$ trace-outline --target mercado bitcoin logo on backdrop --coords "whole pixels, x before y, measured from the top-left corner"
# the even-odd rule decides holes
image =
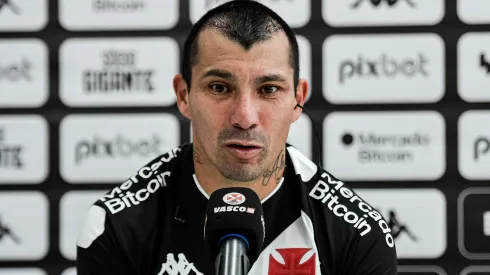
[[[22,32],[39,31],[46,26],[48,19],[48,0],[32,0],[28,1],[22,0],[0,0],[0,32],[4,31],[13,32]]]
[[[457,44],[457,65],[458,78],[457,85],[458,93],[462,99],[468,102],[490,102],[490,32],[483,33],[466,33],[462,35]]]
[[[460,117],[458,123],[458,164],[461,175],[468,180],[486,180],[490,179],[490,127],[489,123],[490,119],[490,111],[480,110],[470,110],[464,112]]]
[[[311,0],[255,0],[267,6],[278,14],[293,28],[299,28],[305,26],[310,21],[311,13]],[[231,0],[189,0],[190,6],[190,19],[193,24],[209,10]]]
[[[39,184],[47,177],[49,169],[49,165],[48,149],[49,145],[48,140],[48,125],[45,119],[36,115],[0,115],[0,184]]]
[[[16,108],[20,107],[29,108],[35,108],[44,105],[48,98],[49,91],[48,88],[48,50],[46,45],[42,40],[36,39],[16,39],[14,40],[0,39],[0,108]]]
[[[395,240],[398,259],[420,259],[437,258],[443,255],[446,250],[447,241],[446,218],[446,199],[443,193],[436,189],[370,189],[358,188],[354,191],[360,195],[364,200],[372,202],[371,206],[379,211],[386,221],[391,230],[391,234]]]
[[[127,39],[123,38],[107,39],[77,39],[66,40],[60,47],[60,96],[64,104],[71,107],[93,106],[167,106],[175,103],[175,96],[173,92],[172,81],[174,76],[178,71],[179,63],[179,49],[175,40],[171,38],[137,38]]]
[[[91,30],[163,30],[170,29],[176,25],[179,18],[179,0],[95,0],[90,1],[86,0],[59,0],[59,16],[61,25],[66,29],[74,31]]]
[[[322,13],[324,21],[328,24],[336,27],[359,26],[396,26],[419,25],[433,25],[437,24],[443,19],[445,10],[444,0],[345,0],[341,1],[337,0],[323,0],[322,7]]]
[[[32,192],[18,191],[14,192],[6,191],[0,194],[0,261],[9,261],[30,260],[35,261],[43,259],[48,252],[49,237],[48,226],[49,217],[48,216],[48,200],[45,195],[40,192]]]
[[[445,149],[445,121],[439,113],[430,111],[409,111],[405,112],[335,112],[328,115],[325,119],[323,124],[324,164],[326,169],[338,177],[345,180],[438,180],[444,173],[446,168]]]
[[[170,114],[93,114],[89,115],[69,115],[62,120],[60,126],[60,172],[64,180],[70,183],[110,183],[119,182],[129,177],[131,172],[143,166],[151,160],[177,146],[180,141],[180,130],[177,118]]]
[[[391,35],[334,35],[327,38],[323,45],[323,66],[324,70],[323,93],[326,100],[334,104],[400,103],[435,103],[443,97],[445,90],[445,79],[444,44],[441,38],[435,34],[393,34]]]

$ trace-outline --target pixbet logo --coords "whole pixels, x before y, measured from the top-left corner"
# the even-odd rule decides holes
[[[476,139],[474,145],[474,160],[477,161],[483,156],[489,154],[490,152],[490,141],[488,138],[484,137],[480,137]]]
[[[387,54],[383,54],[377,59],[371,59],[360,55],[355,59],[346,60],[341,63],[339,69],[339,81],[342,85],[348,80],[355,77],[373,79],[378,79],[382,76],[392,78],[399,76],[412,77],[419,75],[428,76],[426,65],[428,63],[428,59],[420,52],[418,55],[401,60],[396,60],[398,59],[388,57]]]
[[[224,202],[230,205],[238,205],[243,203],[246,199],[244,195],[240,193],[234,192],[233,193],[229,193],[224,196],[223,199]]]
[[[121,135],[117,135],[114,139],[104,139],[95,135],[92,140],[86,139],[78,142],[75,149],[75,163],[80,164],[83,160],[87,160],[91,157],[100,157],[98,158],[106,157],[113,158],[122,156],[127,158],[133,155],[148,156],[153,153],[156,154],[161,154],[160,151],[161,140],[157,135],[153,135],[151,139],[148,140],[144,139],[136,141],[132,141],[126,138]]]
[[[31,64],[27,59],[23,58],[19,63],[13,64],[2,64],[2,62],[0,62],[0,83],[4,80],[10,81],[12,82],[23,81],[21,80],[29,81],[32,79],[31,74],[31,70],[32,66]]]

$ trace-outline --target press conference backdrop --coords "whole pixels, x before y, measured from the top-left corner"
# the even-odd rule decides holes
[[[314,160],[321,158],[326,169],[352,186],[382,213],[389,223],[396,242],[401,274],[490,274],[490,90],[490,0],[261,0],[277,12],[294,28],[299,41],[301,75],[310,81],[311,93],[305,105],[313,117],[313,123],[319,131],[321,147],[316,143],[311,121],[304,115],[292,125],[288,141]],[[75,240],[88,206],[115,184],[119,184],[150,159],[190,140],[190,123],[178,114],[172,87],[172,78],[179,70],[180,53],[187,30],[206,10],[225,1],[209,0],[0,0],[0,274],[35,275],[74,275]]]

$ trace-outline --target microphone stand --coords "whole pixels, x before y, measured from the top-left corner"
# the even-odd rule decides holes
[[[246,275],[250,268],[250,263],[248,258],[246,254],[247,252],[247,245],[243,238],[232,236],[228,236],[223,242],[220,247],[220,252],[216,259],[215,266],[216,270],[215,275]]]

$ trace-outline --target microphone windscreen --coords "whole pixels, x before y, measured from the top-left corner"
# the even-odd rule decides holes
[[[265,228],[262,205],[259,197],[252,189],[241,187],[233,187],[219,189],[212,193],[209,199],[206,211],[204,230],[204,237],[213,259],[218,256],[220,248],[220,242],[225,235],[233,234],[237,234],[245,237],[249,245],[248,253],[248,257],[251,262],[256,260],[262,249],[265,236]]]

